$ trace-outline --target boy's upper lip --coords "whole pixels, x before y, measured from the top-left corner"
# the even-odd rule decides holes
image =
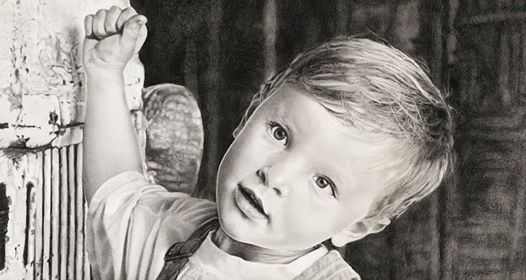
[[[240,183],[237,186],[247,193],[250,194],[250,195],[261,208],[266,216],[268,216],[268,214],[266,210],[262,200],[259,195],[257,195],[255,191],[247,187]]]

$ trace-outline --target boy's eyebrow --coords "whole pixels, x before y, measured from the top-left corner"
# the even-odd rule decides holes
[[[283,107],[285,106],[280,105],[277,110],[273,111],[271,116],[272,118],[277,120],[280,124],[284,125],[287,130],[290,131],[297,131],[297,127],[294,122],[292,117],[291,117],[289,112]]]

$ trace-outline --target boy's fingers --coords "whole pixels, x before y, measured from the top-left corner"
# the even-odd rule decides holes
[[[121,9],[117,6],[112,6],[108,11],[105,20],[104,24],[105,30],[107,34],[112,34],[117,32],[117,20],[121,13],[122,9]]]
[[[137,14],[137,12],[131,7],[130,7],[123,9],[119,16],[116,23],[117,31],[119,31],[123,29],[125,23],[133,16]]]
[[[141,34],[145,24],[147,20],[145,16],[136,14],[127,21],[126,21],[124,25],[121,39],[124,44],[131,44],[135,47],[137,40],[137,39]]]
[[[84,19],[85,37],[92,37],[93,33],[92,27],[93,21],[93,15],[89,14],[91,15],[87,15]]]
[[[105,27],[104,25],[107,12],[107,10],[101,9],[102,10],[98,10],[93,19],[93,24],[92,26],[94,35],[98,38],[101,39],[105,37],[106,35]]]
[[[84,50],[84,54],[85,56],[87,51],[93,49],[97,42],[93,33],[93,28],[92,30],[94,16],[90,14],[91,15],[87,15],[84,19],[85,37],[83,45]]]

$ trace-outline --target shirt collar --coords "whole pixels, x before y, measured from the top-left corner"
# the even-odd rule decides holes
[[[247,261],[239,257],[228,254],[217,247],[212,241],[211,237],[214,232],[210,232],[199,248],[189,260],[197,265],[212,270],[214,274],[222,275],[228,279],[261,279],[262,275],[272,275],[273,279],[292,279],[297,276],[329,251],[324,245],[287,264],[269,264]]]

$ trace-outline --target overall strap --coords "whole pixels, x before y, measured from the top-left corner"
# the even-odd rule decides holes
[[[176,280],[181,270],[186,264],[191,256],[195,253],[207,236],[209,232],[219,228],[219,222],[217,218],[214,218],[196,229],[186,241],[176,243],[172,245],[165,255],[164,259],[165,261],[164,265],[157,279],[158,280]]]

